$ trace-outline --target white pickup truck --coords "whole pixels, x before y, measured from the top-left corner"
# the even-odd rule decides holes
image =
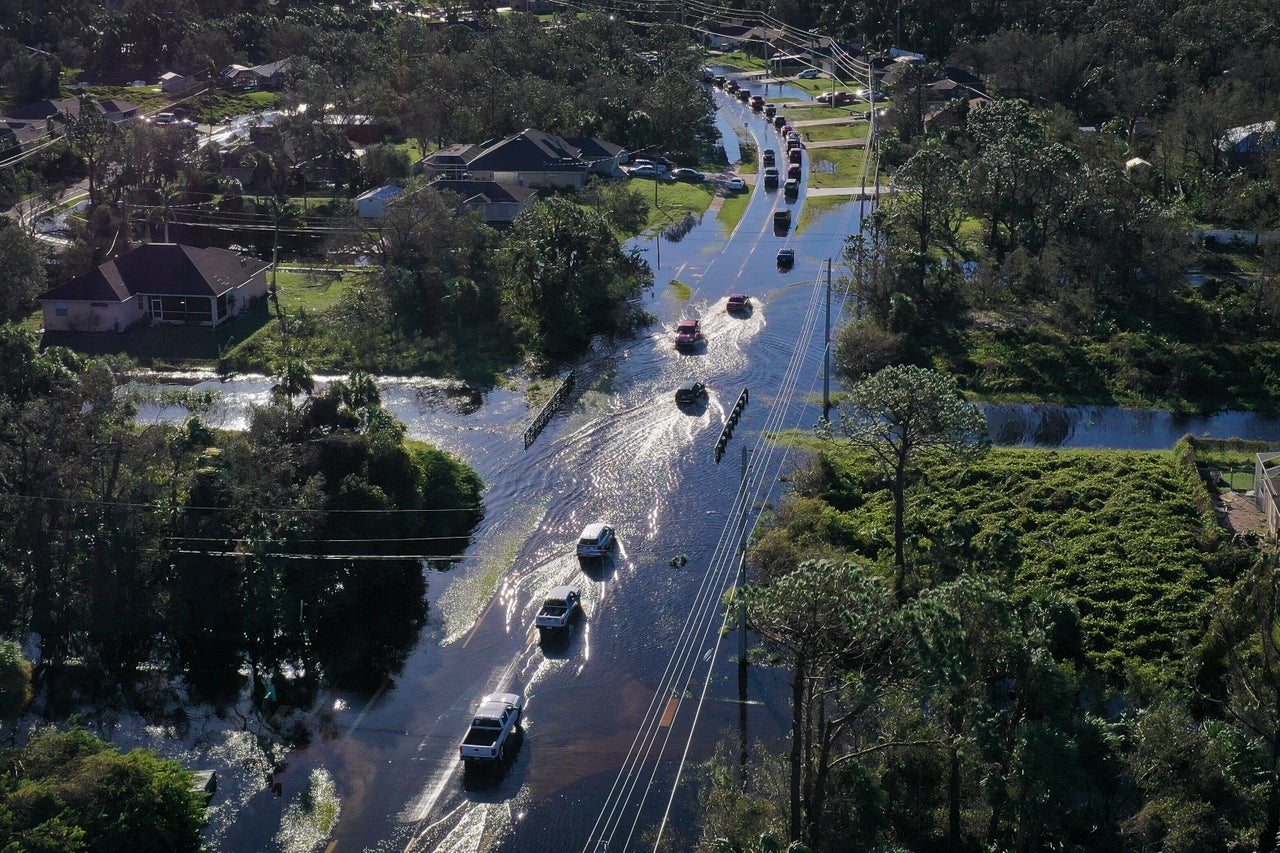
[[[459,747],[460,758],[468,763],[500,763],[505,757],[505,746],[511,734],[519,725],[524,705],[523,696],[510,693],[493,693],[484,697],[474,715],[469,729]]]
[[[535,623],[540,632],[553,632],[567,629],[580,605],[580,587],[564,584],[555,588],[548,593],[536,618]]]

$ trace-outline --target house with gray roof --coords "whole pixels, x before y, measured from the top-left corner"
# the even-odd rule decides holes
[[[212,330],[249,310],[267,295],[266,271],[271,264],[219,248],[199,248],[176,244],[146,244],[43,293],[39,298],[46,331],[87,331],[120,332],[141,324],[172,324],[208,327]]]
[[[480,212],[486,224],[510,223],[536,200],[536,191],[530,188],[490,181],[463,179],[437,179],[428,184],[428,188],[436,191],[453,193],[461,198],[460,207]]]
[[[457,144],[433,153],[424,159],[423,168],[426,173],[444,179],[486,181],[528,187],[550,187],[579,189],[585,186],[589,174],[620,176],[621,164],[627,155],[625,149],[603,140],[582,137],[566,138],[533,129],[527,129],[519,133],[475,145]]]

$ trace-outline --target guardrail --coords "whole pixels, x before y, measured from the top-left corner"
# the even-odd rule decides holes
[[[575,385],[576,375],[574,371],[570,371],[561,384],[539,411],[533,422],[524,432],[524,446],[526,450],[533,443]]]

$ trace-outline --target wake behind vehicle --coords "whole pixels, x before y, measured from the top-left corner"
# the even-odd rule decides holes
[[[494,693],[485,696],[475,712],[470,726],[459,748],[460,758],[468,764],[491,764],[501,762],[505,757],[505,749],[511,735],[519,725],[524,705],[523,696],[510,693]]]
[[[535,625],[543,635],[566,631],[580,608],[581,591],[579,587],[570,585],[562,585],[551,590],[546,597],[535,620]]]
[[[691,349],[697,346],[702,340],[702,335],[700,323],[697,319],[688,319],[680,321],[676,328],[675,344],[678,349]]]

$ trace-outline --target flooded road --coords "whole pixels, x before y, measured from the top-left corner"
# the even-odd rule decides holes
[[[427,440],[464,458],[486,480],[486,515],[471,545],[447,571],[431,573],[429,622],[402,668],[367,692],[326,690],[308,720],[315,733],[309,744],[289,753],[278,797],[264,786],[210,840],[219,850],[429,851],[610,852],[653,848],[659,836],[677,850],[696,840],[696,763],[709,758],[720,739],[777,741],[789,728],[781,672],[739,667],[736,632],[723,630],[722,596],[737,580],[739,547],[765,503],[779,497],[778,477],[796,461],[764,437],[781,429],[810,429],[820,416],[824,258],[838,258],[846,235],[857,231],[858,203],[821,215],[802,233],[775,234],[771,214],[788,201],[760,187],[733,234],[710,214],[678,243],[664,242],[652,294],[643,298],[660,323],[631,339],[599,342],[577,368],[577,386],[566,408],[527,451],[521,438],[534,413],[521,393],[495,388],[478,401],[428,379],[381,380],[382,403],[408,426],[410,438]],[[1058,410],[988,406],[994,438],[1004,443],[1169,447],[1182,432],[1265,424],[1242,416],[1204,424],[1103,409]],[[463,772],[456,750],[480,696],[497,690],[526,696],[526,722],[513,757],[493,773]],[[541,597],[557,585],[572,582],[583,590],[583,615],[565,642],[545,646],[532,626]],[[287,828],[303,787],[318,776],[330,779],[340,810],[333,832],[321,840]],[[246,404],[267,399],[271,380],[251,377],[200,385],[223,393],[227,406],[209,419],[218,426],[244,426]],[[721,133],[754,138],[757,148],[784,149],[771,127],[719,93]],[[598,562],[580,562],[572,550],[582,526],[599,519],[615,526],[619,547]],[[745,387],[752,395],[722,464],[713,463],[712,449],[727,410]],[[676,351],[670,329],[686,316],[701,318],[708,342],[692,354]],[[706,404],[679,410],[672,400],[674,389],[697,379],[711,390]],[[725,299],[734,291],[752,295],[753,311],[743,316],[725,314]],[[796,249],[796,267],[782,274],[773,260],[783,246]],[[178,418],[178,411],[155,409],[143,418]],[[656,267],[655,244],[640,241]],[[798,222],[804,188],[792,205]]]
[[[779,496],[778,477],[794,461],[763,435],[782,429],[809,429],[820,416],[823,258],[839,256],[845,235],[857,230],[857,204],[823,215],[800,235],[774,233],[771,213],[786,203],[799,214],[804,201],[760,188],[733,234],[710,214],[678,243],[665,242],[653,292],[643,298],[660,323],[629,340],[599,343],[577,368],[577,386],[566,408],[527,451],[521,435],[534,414],[521,394],[495,389],[478,401],[451,396],[438,382],[408,379],[380,382],[384,405],[408,425],[410,438],[426,440],[461,456],[484,477],[486,514],[472,545],[448,571],[431,573],[429,623],[401,669],[368,693],[325,691],[309,719],[316,736],[287,756],[279,797],[263,786],[210,841],[223,851],[313,850],[314,837],[288,830],[288,815],[309,779],[330,778],[340,811],[324,851],[548,851],[651,848],[659,834],[683,848],[695,830],[694,764],[709,757],[717,740],[746,726],[752,739],[778,737],[787,729],[786,710],[757,702],[782,692],[777,674],[752,667],[740,685],[736,634],[723,631],[722,595],[737,580],[739,545],[765,503]],[[525,728],[514,757],[495,773],[462,772],[456,749],[480,696],[497,691],[524,693],[527,703]],[[566,581],[582,585],[584,614],[565,644],[544,646],[531,626],[542,596]],[[243,426],[245,404],[267,398],[270,380],[250,377],[206,386],[222,393],[228,405],[208,419],[218,426]],[[596,564],[578,562],[572,548],[584,524],[604,520],[618,530],[619,546]],[[757,148],[784,148],[770,126],[719,93],[722,120],[755,139]],[[723,464],[714,464],[711,452],[727,411],[745,387],[752,393]],[[685,316],[701,318],[707,344],[690,354],[676,351],[670,329]],[[706,404],[678,410],[673,390],[697,379],[711,390]],[[727,315],[724,300],[736,291],[752,295],[751,313]],[[797,249],[796,268],[780,274],[774,256],[783,245]],[[176,412],[156,409],[143,418],[172,418]],[[657,263],[652,241],[639,243]]]

